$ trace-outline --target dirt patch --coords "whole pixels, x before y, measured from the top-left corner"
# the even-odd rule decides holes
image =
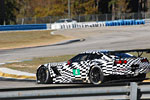
[[[63,41],[72,39],[74,38],[70,36],[56,35],[52,35],[51,32],[53,31],[47,30],[43,30],[41,31],[26,31],[10,32],[0,32],[0,49],[11,49],[16,48],[31,47],[44,45],[48,45]]]

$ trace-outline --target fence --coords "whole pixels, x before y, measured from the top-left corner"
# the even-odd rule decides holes
[[[79,16],[75,16],[71,18],[74,19],[78,21],[79,22],[84,22],[99,21],[108,21],[122,19],[146,19],[150,18],[150,12],[145,12],[147,13],[126,13],[110,14],[103,14],[91,15]],[[59,19],[63,19],[68,17],[66,16],[48,16],[46,17],[35,17],[21,18],[17,18],[16,20],[16,24],[38,24],[49,23],[53,23]]]

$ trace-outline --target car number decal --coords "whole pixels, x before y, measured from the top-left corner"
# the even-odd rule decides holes
[[[79,75],[80,75],[80,70],[78,69],[73,69],[73,74],[74,76]]]

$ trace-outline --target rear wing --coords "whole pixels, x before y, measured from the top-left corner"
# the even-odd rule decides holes
[[[124,53],[137,52],[138,53],[138,57],[142,56],[143,52],[148,53],[150,53],[150,49],[135,49],[131,50],[120,50],[112,51],[108,51],[109,54]]]

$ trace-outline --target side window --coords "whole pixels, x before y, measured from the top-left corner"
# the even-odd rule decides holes
[[[99,54],[91,54],[88,59],[91,60],[95,59],[99,59],[103,56],[101,54],[97,55]]]
[[[89,55],[83,55],[80,60],[83,61],[87,60],[87,56]]]
[[[72,21],[71,19],[69,19],[65,21],[69,22],[73,22]]]
[[[95,58],[95,54],[93,54],[89,55],[89,58],[87,59],[92,60]]]
[[[102,59],[100,58],[104,55],[100,54],[96,54],[95,59]]]
[[[84,54],[80,54],[76,56],[71,59],[71,62],[77,62],[87,60],[87,56],[89,55]]]

